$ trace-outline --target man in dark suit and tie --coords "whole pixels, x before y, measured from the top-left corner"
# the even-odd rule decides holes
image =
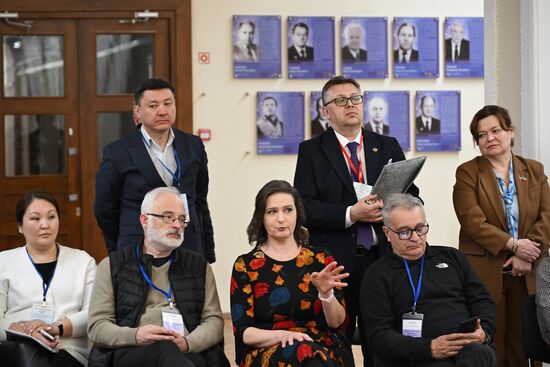
[[[451,38],[445,40],[445,58],[447,62],[469,61],[470,53],[470,44],[469,40],[464,39],[464,25],[460,22],[453,22],[450,27]]]
[[[175,186],[187,199],[190,224],[185,230],[183,247],[201,254],[211,263],[215,261],[214,245],[212,223],[207,202],[208,186],[209,182],[206,153],[202,142],[198,137],[173,128],[176,118],[176,111],[174,89],[168,82],[158,79],[148,79],[141,84],[135,92],[135,100],[134,113],[140,124],[136,131],[106,146],[103,152],[103,158],[96,176],[96,194],[94,206],[95,217],[102,232],[109,252],[128,246],[135,246],[143,236],[143,230],[139,220],[141,203],[145,194],[154,188],[164,186]]]
[[[314,60],[314,48],[307,45],[309,34],[309,28],[304,22],[300,22],[295,24],[292,28],[292,33],[293,45],[288,48],[288,62],[310,62]]]
[[[355,329],[358,312],[358,293],[364,271],[381,256],[392,252],[382,230],[381,209],[384,203],[374,195],[366,194],[369,184],[373,186],[385,164],[406,159],[395,138],[376,134],[363,130],[363,95],[356,80],[339,76],[331,79],[325,84],[322,94],[324,105],[324,111],[330,122],[331,128],[318,137],[305,141],[300,144],[294,180],[294,185],[300,194],[306,209],[307,225],[310,235],[310,245],[326,248],[346,270],[350,272],[348,287],[344,288],[349,319],[349,326],[346,332],[350,340]],[[417,196],[420,190],[413,184],[408,191]],[[366,364],[369,359],[363,338],[363,352]]]
[[[387,114],[388,110],[386,101],[380,97],[374,97],[368,102],[369,120],[365,125],[365,130],[383,135],[389,135],[389,124],[385,121]]]
[[[434,117],[433,116],[436,101],[433,97],[426,95],[421,98],[420,109],[421,107],[421,115],[416,117],[416,131],[417,135],[440,134],[440,120]]]
[[[351,23],[346,26],[344,33],[346,40],[346,45],[342,49],[342,59],[344,63],[363,62],[367,62],[367,51],[361,48],[361,44],[363,37],[363,29],[361,25],[357,23]]]
[[[394,50],[394,63],[402,63],[415,62],[419,61],[419,54],[418,50],[413,49],[414,42],[416,35],[416,30],[414,25],[410,23],[402,23],[399,27],[397,31],[397,36],[399,45],[398,49]]]

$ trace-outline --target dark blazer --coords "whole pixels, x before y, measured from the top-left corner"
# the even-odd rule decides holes
[[[506,252],[502,250],[504,245],[509,239],[504,207],[492,165],[486,158],[479,156],[457,167],[456,180],[453,191],[454,208],[461,226],[459,236],[459,248],[466,256],[479,276],[484,282],[498,305],[502,291],[502,267],[506,257]],[[519,205],[519,238],[527,238],[540,243],[541,257],[546,256],[550,239],[550,190],[543,166],[540,162],[513,155],[514,177]],[[535,292],[535,272],[532,271],[524,277],[530,295]]]
[[[431,119],[431,129],[428,131],[424,126],[421,116],[417,116],[416,119],[416,131],[417,135],[439,134],[441,130],[440,125],[440,120],[433,117]]]
[[[94,206],[95,217],[102,232],[109,252],[130,245],[135,245],[144,234],[139,220],[141,203],[146,193],[152,189],[166,185],[158,173],[146,149],[140,130],[136,131],[106,146],[103,152],[103,158],[96,176],[96,194]],[[197,136],[173,129],[175,136],[173,145],[177,152],[181,164],[182,176],[178,189],[187,195],[191,222],[185,230],[183,246],[187,249],[203,254],[210,263],[215,261],[214,245],[212,223],[207,202],[208,186],[209,182],[206,153],[202,141]]]
[[[356,256],[357,238],[357,223],[345,229],[345,216],[347,207],[355,204],[357,200],[351,177],[334,131],[332,127],[323,134],[315,138],[300,143],[294,182],[294,186],[300,194],[306,210],[306,226],[309,231],[311,245],[324,247],[332,253],[340,264],[344,265],[348,271],[352,271]],[[374,185],[383,167],[390,159],[394,162],[406,159],[404,154],[395,138],[363,131],[367,181],[368,185]],[[373,223],[372,225],[378,237],[381,255],[391,251],[382,229],[382,223]],[[418,197],[419,192],[418,188],[413,183],[408,192]]]
[[[419,51],[414,49],[412,49],[411,52],[410,62],[415,62],[419,61]],[[399,56],[399,49],[395,50],[394,51],[393,53],[394,57],[394,63],[400,63]]]
[[[312,137],[317,136],[325,132],[326,131],[323,127],[319,119],[319,116],[318,116],[312,120],[311,127],[311,135]]]
[[[468,61],[470,57],[470,42],[467,40],[463,39],[461,42],[460,48],[460,52],[458,56],[458,60]],[[445,40],[445,60],[448,61],[452,61],[452,55],[453,51],[452,46],[452,42],[450,38]]]
[[[309,46],[306,46],[306,57],[302,58],[294,46],[293,44],[292,46],[288,48],[288,61],[290,62],[313,61],[314,59],[314,48]]]
[[[389,125],[384,123],[382,127],[382,132],[384,135],[388,135],[389,133]],[[365,130],[369,132],[374,132],[374,131],[370,122],[371,121],[369,121],[365,123]]]
[[[342,60],[351,62],[360,61],[367,61],[368,57],[367,51],[363,49],[359,49],[359,53],[358,58],[355,58],[351,52],[348,46],[344,46],[342,49]]]

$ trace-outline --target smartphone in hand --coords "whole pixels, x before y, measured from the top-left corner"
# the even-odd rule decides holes
[[[459,324],[459,333],[471,333],[475,331],[476,330],[478,317],[476,316],[475,316],[471,318],[463,321]]]
[[[40,329],[39,331],[41,335],[45,337],[48,340],[52,342],[55,341],[55,337],[50,334],[45,330],[44,329]]]

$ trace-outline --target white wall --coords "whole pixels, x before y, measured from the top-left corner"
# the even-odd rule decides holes
[[[388,16],[390,25],[394,16],[429,16],[440,17],[440,36],[442,41],[443,22],[444,16],[483,16],[483,2],[478,0],[449,1],[445,0],[390,1],[368,0],[309,0],[247,1],[193,0],[192,5],[194,128],[212,128],[212,140],[205,145],[209,155],[210,183],[209,201],[214,223],[217,261],[214,265],[223,311],[229,312],[229,281],[233,262],[238,255],[249,251],[245,230],[252,214],[255,195],[260,187],[270,179],[285,179],[292,183],[296,160],[296,155],[258,156],[255,152],[255,91],[305,91],[307,97],[310,91],[320,90],[326,80],[290,80],[285,77],[281,79],[233,80],[232,75],[231,34],[232,15],[239,14],[261,15],[281,15],[283,19],[282,33],[286,35],[286,17],[292,15],[332,15],[336,17],[336,31],[339,35],[339,21],[342,16]],[[416,182],[426,206],[430,225],[429,242],[457,246],[458,224],[453,209],[451,196],[455,169],[461,163],[477,155],[468,130],[469,120],[484,103],[484,82],[480,79],[390,80],[358,80],[365,90],[410,90],[412,99],[416,90],[460,90],[462,94],[462,150],[458,152],[428,153],[428,161]],[[210,52],[211,62],[208,66],[199,64],[197,54],[200,50]],[[286,47],[286,37],[283,37],[283,51]],[[339,57],[335,70],[340,70]],[[410,151],[408,158],[418,155]],[[286,63],[283,67],[283,75],[286,75]],[[335,44],[339,49],[339,36]],[[444,74],[441,64],[440,76]],[[411,117],[415,113],[411,107]]]
[[[550,32],[550,24],[548,20],[550,16],[550,2],[543,0],[521,1],[521,87],[520,94],[522,114],[521,128],[524,133],[522,137],[521,153],[528,157],[542,161],[545,165],[547,173],[550,166],[550,150],[547,143],[547,138],[550,133],[550,111],[545,104],[550,100],[550,70],[547,65],[550,54],[548,47],[547,36]]]

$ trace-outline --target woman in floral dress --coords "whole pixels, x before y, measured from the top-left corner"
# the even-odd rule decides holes
[[[239,256],[234,265],[231,281],[231,308],[236,350],[236,361],[239,366],[313,367],[318,366],[354,366],[350,345],[344,335],[346,315],[342,289],[347,284],[341,281],[350,274],[342,272],[344,266],[338,266],[332,257],[320,248],[314,248],[307,245],[307,231],[302,226],[305,220],[303,206],[296,191],[287,181],[273,181],[266,184],[257,195],[253,217],[247,229],[249,242],[256,247],[247,254]]]

